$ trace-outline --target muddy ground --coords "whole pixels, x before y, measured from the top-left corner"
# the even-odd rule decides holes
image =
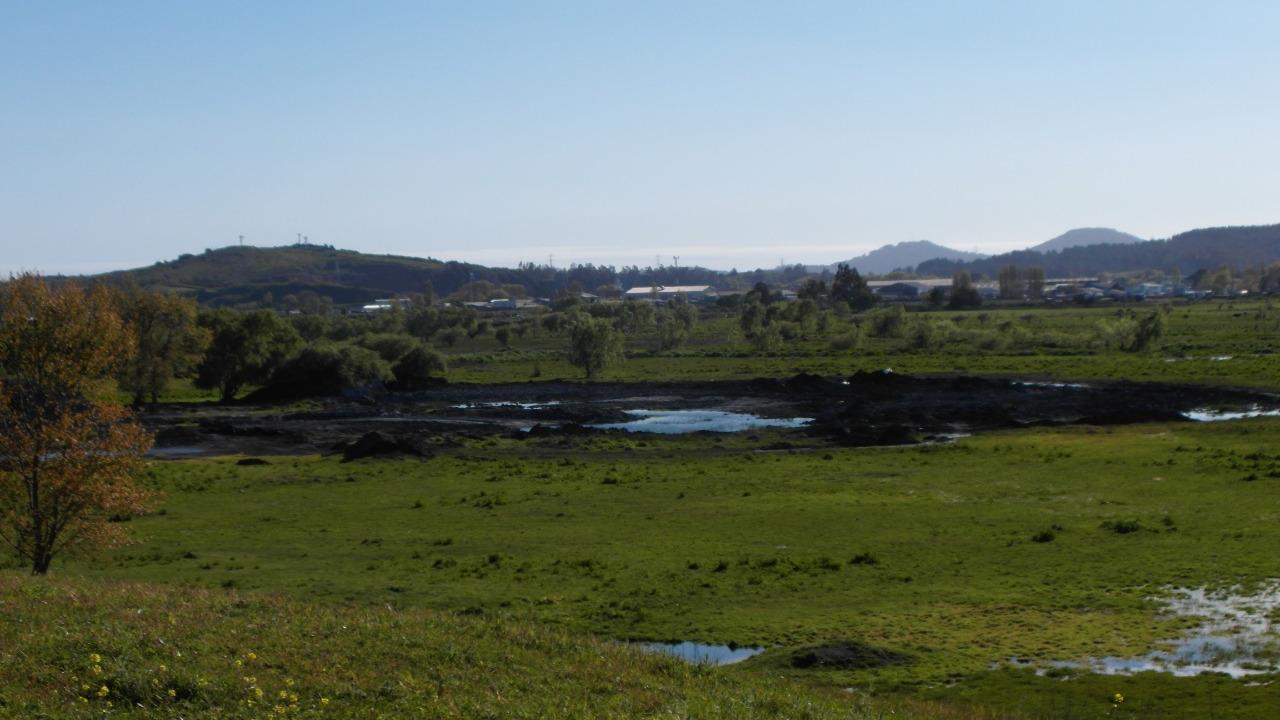
[[[1121,381],[1079,384],[971,377],[921,377],[875,371],[838,379],[803,375],[783,380],[705,382],[599,383],[547,382],[488,385],[443,385],[428,391],[331,398],[311,403],[311,409],[297,411],[285,406],[242,404],[167,405],[144,414],[144,422],[158,434],[154,457],[173,458],[227,454],[267,455],[339,452],[370,433],[381,433],[384,443],[366,439],[366,446],[386,445],[389,437],[403,450],[442,448],[487,435],[536,438],[626,431],[592,429],[588,425],[629,420],[628,410],[713,410],[776,418],[813,418],[805,427],[783,432],[810,443],[856,446],[903,444],[933,440],[950,435],[1020,427],[1075,424],[1111,425],[1147,422],[1186,421],[1183,413],[1200,408],[1280,408],[1280,396],[1234,389]]]

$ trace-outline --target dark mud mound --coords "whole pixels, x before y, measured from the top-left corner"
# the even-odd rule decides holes
[[[349,462],[360,459],[378,457],[418,457],[424,459],[432,458],[434,454],[424,441],[420,438],[408,436],[396,436],[380,431],[373,431],[365,434],[356,440],[342,447],[343,462]]]
[[[855,642],[840,642],[795,651],[790,660],[790,666],[799,669],[839,669],[850,670],[880,668],[909,663],[912,659],[906,655],[889,650],[870,646]]]
[[[242,458],[236,462],[236,466],[263,466],[270,465],[270,462],[264,459],[255,457]]]

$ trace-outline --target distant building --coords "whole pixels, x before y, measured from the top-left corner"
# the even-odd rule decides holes
[[[719,295],[713,286],[705,285],[694,285],[690,286],[648,286],[631,288],[624,293],[624,298],[630,300],[642,300],[649,299],[664,302],[672,300],[678,295],[682,295],[690,302],[704,302],[716,299]]]
[[[359,312],[364,313],[375,313],[388,311],[396,307],[401,307],[408,303],[405,299],[398,298],[375,299],[372,303],[365,304],[360,307]]]

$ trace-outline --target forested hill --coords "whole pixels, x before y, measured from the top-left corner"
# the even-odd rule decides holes
[[[933,260],[919,264],[917,272],[923,275],[949,276],[961,269],[994,278],[1003,266],[1043,267],[1049,277],[1071,277],[1090,276],[1102,272],[1118,272],[1156,270],[1172,271],[1176,269],[1186,276],[1200,269],[1212,270],[1224,266],[1239,269],[1263,266],[1280,261],[1280,225],[1199,228],[1167,239],[1127,244],[1102,244],[1068,248],[1057,252],[1017,251],[969,262]]]
[[[713,284],[722,279],[722,274],[702,268],[614,268],[609,266],[577,265],[565,268],[531,265],[509,268],[391,255],[368,254],[320,245],[302,244],[276,247],[230,246],[130,270],[109,273],[95,278],[114,284],[133,282],[144,288],[170,290],[194,297],[205,305],[232,305],[260,302],[268,292],[274,300],[310,292],[340,304],[367,302],[376,298],[423,292],[427,286],[443,297],[474,283],[487,283],[500,293],[502,285],[521,286],[514,294],[522,292],[535,297],[547,297],[567,288],[591,292],[604,286],[631,286],[651,282],[662,284]],[[475,299],[490,299],[487,285],[480,293]]]

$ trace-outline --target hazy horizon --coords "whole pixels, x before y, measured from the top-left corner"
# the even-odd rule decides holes
[[[89,273],[140,266],[238,242],[267,246],[309,240],[355,250],[505,265],[521,262],[651,264],[657,259],[720,269],[831,263],[892,243],[925,238],[954,249],[992,253],[1032,246],[1076,227],[1110,227],[1150,239],[1199,227],[1271,223],[1280,215],[1280,139],[1271,129],[1280,108],[1280,50],[1271,37],[1280,8],[1268,3],[1080,3],[1031,7],[1013,3],[814,4],[788,9],[732,3],[662,3],[626,8],[574,3],[438,6],[394,2],[371,9],[326,2],[195,6],[142,3],[123,5],[15,5],[0,28],[0,91],[6,99],[0,167],[0,272]]]

